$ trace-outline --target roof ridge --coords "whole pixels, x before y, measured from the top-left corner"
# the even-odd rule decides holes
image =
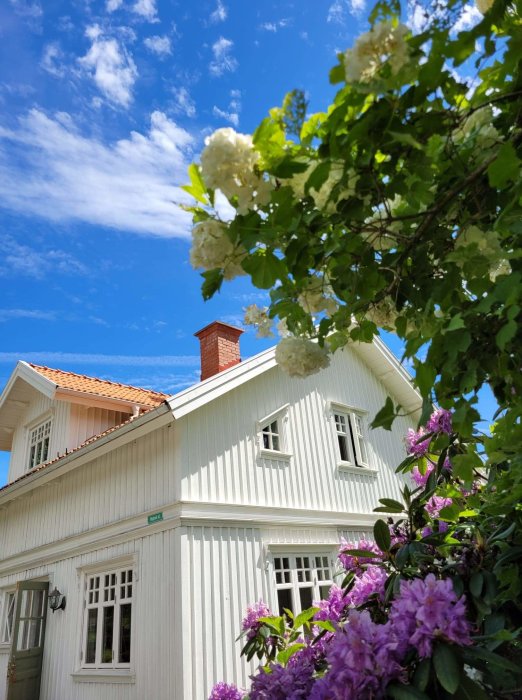
[[[73,376],[81,378],[100,382],[106,384],[110,384],[114,386],[118,386],[133,389],[139,391],[143,391],[160,396],[167,397],[171,395],[164,392],[160,392],[155,390],[114,381],[91,376],[57,368],[53,368],[43,365],[38,365],[28,362],[28,365],[37,371],[41,369]]]

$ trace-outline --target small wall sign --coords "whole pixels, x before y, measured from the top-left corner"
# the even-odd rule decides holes
[[[148,524],[152,524],[163,520],[163,512],[159,512],[148,516]]]

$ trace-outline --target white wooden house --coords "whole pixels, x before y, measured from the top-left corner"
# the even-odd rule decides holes
[[[354,538],[370,533],[379,496],[398,497],[399,482],[393,468],[404,458],[403,435],[414,419],[398,418],[391,432],[368,429],[368,421],[390,395],[414,415],[421,402],[404,370],[381,342],[352,346],[335,355],[329,368],[306,379],[289,379],[276,365],[273,348],[240,363],[238,330],[217,321],[198,333],[202,356],[202,382],[171,396],[19,362],[0,398],[0,449],[11,451],[9,482],[0,492],[0,700],[204,700],[215,681],[224,680],[246,687],[252,669],[240,659],[237,638],[246,605],[262,597],[275,611],[281,606],[302,609],[324,594],[331,580],[340,536]],[[65,607],[51,612],[47,593],[57,589],[64,597]]]

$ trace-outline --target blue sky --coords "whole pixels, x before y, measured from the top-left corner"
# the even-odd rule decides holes
[[[280,104],[286,92],[296,87],[306,89],[312,112],[324,108],[333,94],[327,78],[337,50],[345,49],[365,26],[365,0],[330,0],[326,2],[246,2],[242,0],[213,0],[194,2],[167,0],[4,0],[0,5],[0,377],[2,387],[19,359],[173,393],[199,379],[198,343],[192,334],[214,319],[240,324],[244,307],[252,302],[262,305],[267,298],[241,278],[227,285],[216,298],[204,304],[200,294],[200,278],[188,262],[190,219],[175,203],[185,200],[179,186],[187,182],[186,166],[199,155],[206,135],[225,125],[250,133],[271,107]],[[264,349],[270,342],[257,340],[250,330],[241,338],[244,358]],[[8,455],[0,452],[0,484],[4,482]]]

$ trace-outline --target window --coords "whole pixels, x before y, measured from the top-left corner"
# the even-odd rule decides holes
[[[5,644],[10,644],[12,639],[13,626],[14,620],[16,599],[16,595],[14,591],[10,592],[6,592],[4,596],[4,602],[2,620],[2,626],[1,630],[0,643]]]
[[[338,455],[341,462],[361,467],[369,467],[368,450],[362,417],[359,413],[352,411],[341,411],[334,407],[333,412],[338,448]]]
[[[30,430],[29,445],[29,451],[28,468],[31,469],[47,461],[49,454],[49,445],[51,426],[51,419],[49,419]]]
[[[279,610],[279,614],[283,614],[284,609],[290,609],[295,615],[313,606],[313,602],[328,597],[328,592],[332,583],[332,572],[330,562],[331,555],[324,553],[319,554],[301,555],[289,555],[285,554],[273,556],[273,561],[275,580],[275,585]]]
[[[82,666],[86,668],[129,668],[131,659],[131,639],[133,584],[133,568],[125,568],[102,573],[86,575],[85,607],[82,652]]]
[[[270,457],[289,459],[291,456],[288,449],[288,441],[286,433],[286,425],[288,418],[287,412],[288,408],[288,403],[286,405],[257,422],[258,440],[261,454]]]

